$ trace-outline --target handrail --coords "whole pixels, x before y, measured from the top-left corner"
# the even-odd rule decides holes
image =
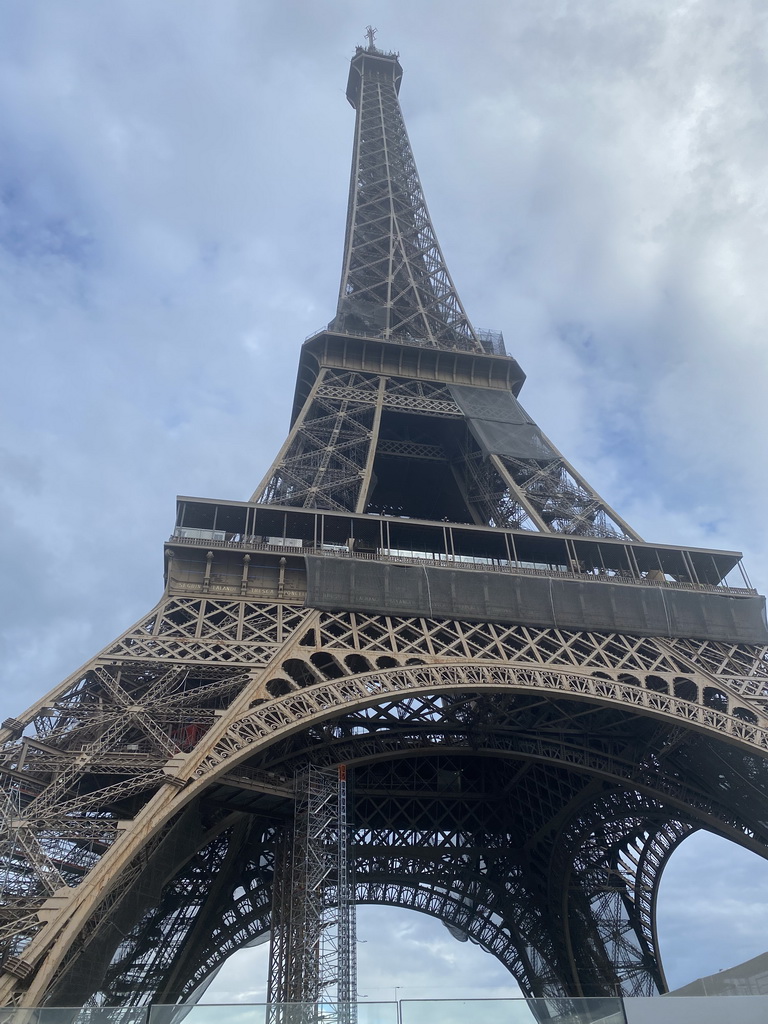
[[[489,329],[474,329],[474,333],[480,345],[480,350],[464,349],[447,344],[432,344],[415,337],[358,330],[351,331],[328,327],[322,327],[306,336],[304,342],[306,343],[323,334],[327,333],[355,338],[371,339],[401,345],[410,345],[442,351],[451,352],[467,352],[471,354],[500,356],[510,358],[506,350],[502,332]]]
[[[327,548],[310,545],[299,546],[270,544],[258,542],[186,537],[172,535],[167,543],[174,545],[182,545],[287,555],[300,556],[307,554],[326,557],[336,557],[401,564],[493,572],[556,579],[566,579],[583,582],[606,583],[712,593],[729,596],[758,596],[755,588],[695,583],[684,581],[666,580],[607,572],[576,572],[566,569],[544,569],[501,562],[471,561],[468,556],[456,558],[448,556],[437,559],[428,557],[393,555],[383,550],[372,552],[351,551],[348,547]]]

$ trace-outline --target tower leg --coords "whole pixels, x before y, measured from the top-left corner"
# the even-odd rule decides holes
[[[279,1024],[282,1019],[277,1010],[277,1004],[283,1004],[290,1000],[289,990],[290,986],[289,971],[291,938],[291,904],[293,853],[290,829],[287,825],[275,846],[275,860],[272,895],[271,934],[267,1000],[271,1007],[269,1015],[270,1024]]]

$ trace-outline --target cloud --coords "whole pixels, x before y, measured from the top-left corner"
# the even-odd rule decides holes
[[[696,978],[728,968],[765,952],[765,922],[768,911],[768,864],[757,856],[713,835],[698,832],[686,840],[671,859],[662,879],[659,901],[659,927],[661,948],[667,950],[665,965],[669,986],[676,989]]]
[[[368,1002],[390,1002],[402,1000],[459,1000],[477,997],[480,992],[484,998],[514,998],[520,995],[518,986],[496,959],[471,942],[458,943],[437,920],[414,911],[403,911],[388,907],[364,906],[357,910],[357,953],[358,987],[361,1000]],[[239,951],[228,960],[205,995],[205,1002],[265,1002],[268,965],[268,945]]]

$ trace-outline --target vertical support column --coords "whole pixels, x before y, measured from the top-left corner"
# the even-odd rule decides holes
[[[272,911],[272,937],[268,991],[270,1024],[311,1024],[321,1019],[326,1024],[356,1024],[356,949],[354,901],[348,864],[348,834],[346,816],[346,769],[321,769],[309,765],[296,772],[296,801],[293,834],[287,828],[276,854]]]
[[[346,765],[339,765],[338,770],[338,873],[337,896],[338,922],[338,979],[337,992],[339,1024],[357,1024],[356,921],[355,890],[349,860],[349,843],[350,827],[348,819],[347,774]]]
[[[365,512],[370,496],[373,473],[373,468],[377,450],[384,399],[388,378],[381,376],[379,380],[374,418],[372,424],[370,442],[357,503],[355,511],[360,514]]]
[[[269,1020],[270,1024],[275,1024],[283,1019],[281,1013],[276,1004],[283,1004],[288,1000],[291,935],[291,893],[292,889],[293,847],[291,829],[287,824],[275,844],[272,892],[270,956],[267,992],[267,1000],[270,1005]]]

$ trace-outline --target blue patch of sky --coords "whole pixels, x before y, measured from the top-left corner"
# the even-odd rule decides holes
[[[5,155],[0,170],[0,246],[16,261],[60,260],[77,267],[91,266],[97,261],[92,201],[79,171],[72,166],[72,155],[52,138],[36,132],[35,127],[12,110],[0,107],[0,150]]]
[[[633,490],[641,490],[653,484],[657,474],[649,449],[649,442],[642,430],[642,419],[630,408],[623,407],[618,414],[596,408],[596,433],[600,440],[601,451],[626,466],[631,466],[631,480]]]
[[[29,59],[30,54],[33,50],[39,36],[40,26],[39,18],[34,10],[35,5],[27,0],[10,0],[2,5],[3,30],[0,34],[0,53],[4,59],[13,60],[19,63]]]
[[[219,242],[207,242],[200,245],[200,260],[203,266],[207,268],[214,268],[218,263],[222,247]]]
[[[72,209],[72,204],[60,203],[59,187],[50,188],[49,183],[16,177],[0,181],[0,244],[10,256],[19,261],[37,261],[52,257],[82,267],[92,264],[95,245],[92,234],[84,225],[76,210]]]
[[[630,408],[622,407],[619,416],[606,411],[601,412],[601,406],[594,404],[596,434],[600,440],[601,452],[632,466],[633,487],[638,488],[651,484],[654,478],[654,470],[649,457],[648,444],[642,432],[642,418]],[[557,335],[575,355],[582,367],[591,369],[599,367],[604,362],[605,352],[588,325],[578,321],[567,321],[556,326]]]
[[[174,433],[178,428],[187,426],[190,421],[189,415],[185,414],[180,410],[171,410],[162,417],[163,426],[169,433]]]
[[[556,325],[555,329],[558,337],[576,354],[580,361],[586,365],[595,365],[598,359],[593,332],[584,324],[577,321],[569,321]]]
[[[601,453],[607,455],[615,465],[621,467],[618,480],[614,487],[621,486],[624,495],[645,495],[650,491],[658,488],[659,471],[654,465],[648,453],[648,446],[644,439],[635,432],[617,427],[614,421],[608,416],[599,416],[597,423],[597,433],[600,439]],[[621,512],[616,503],[618,499],[618,491],[611,494],[603,494],[604,498]]]
[[[707,535],[721,537],[725,528],[728,524],[727,517],[721,517],[717,519],[702,521],[698,524],[701,530]]]

